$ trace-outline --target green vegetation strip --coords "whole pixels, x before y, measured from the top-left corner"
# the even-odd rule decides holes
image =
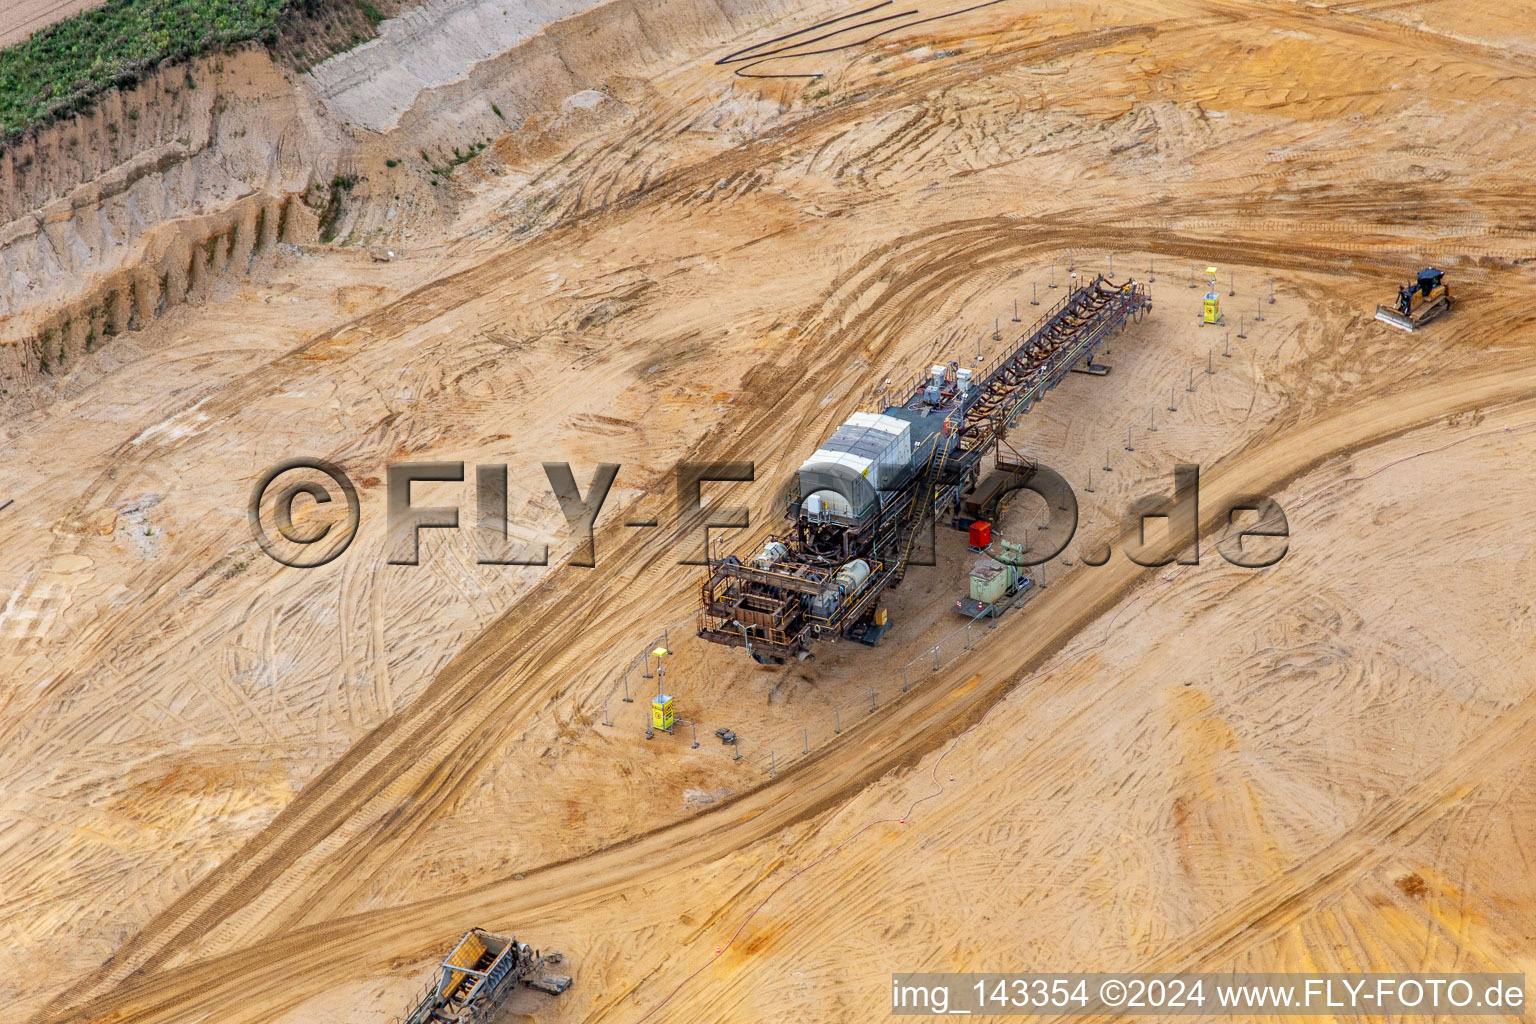
[[[0,136],[13,137],[34,126],[89,109],[99,96],[112,88],[129,88],[157,64],[184,60],[233,43],[259,39],[269,43],[276,38],[278,18],[288,7],[307,6],[304,0],[110,0],[104,6],[63,20],[0,52]]]

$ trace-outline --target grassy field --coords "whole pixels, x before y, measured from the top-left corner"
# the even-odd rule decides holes
[[[0,52],[0,133],[13,136],[29,127],[86,109],[107,89],[134,85],[145,71],[163,62],[182,60],[220,45],[260,38],[275,39],[277,18],[295,0],[112,0],[103,7],[76,15],[46,28],[25,41]]]
[[[133,87],[147,71],[163,63],[182,61],[230,44],[258,40],[288,53],[291,65],[303,71],[310,63],[365,39],[382,17],[400,7],[398,2],[371,3],[366,0],[111,0],[106,5],[57,22],[24,41],[0,51],[0,138],[13,138],[31,128],[90,108],[108,89]]]

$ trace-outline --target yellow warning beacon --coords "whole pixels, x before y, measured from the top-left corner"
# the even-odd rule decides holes
[[[1209,279],[1209,289],[1204,298],[1202,324],[1221,324],[1223,320],[1220,304],[1220,298],[1216,283],[1217,267],[1208,267],[1206,272]]]

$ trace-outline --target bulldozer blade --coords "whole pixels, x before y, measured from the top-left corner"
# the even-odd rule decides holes
[[[1378,305],[1375,315],[1375,319],[1398,328],[1404,331],[1411,332],[1416,329],[1416,324],[1396,310],[1390,307]]]

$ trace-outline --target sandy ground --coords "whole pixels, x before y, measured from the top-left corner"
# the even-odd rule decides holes
[[[103,0],[13,0],[0,15],[0,47],[20,41],[48,25],[78,12],[100,6]]]
[[[266,279],[219,293],[113,345],[122,367],[45,410],[5,423],[4,693],[0,695],[0,988],[25,1020],[375,1021],[400,1013],[455,935],[478,924],[568,952],[577,986],[558,1000],[520,992],[506,1020],[859,1021],[884,1013],[889,972],[913,969],[1531,969],[1531,588],[1536,562],[1524,461],[1536,432],[1529,197],[1520,119],[1533,86],[1494,9],[1354,4],[1334,8],[1150,0],[1112,7],[1010,2],[813,60],[819,81],[733,82],[712,59],[840,8],[761,27],[552,131],[514,130],[456,175],[461,218],[387,265],[354,250],[292,249]],[[1073,377],[1027,418],[1014,442],[1079,485],[1083,530],[1041,593],[965,650],[951,609],[970,559],[953,533],[890,601],[897,628],[878,650],[831,645],[803,664],[768,669],[690,638],[699,574],[672,528],[672,466],[680,459],[755,459],[758,482],[708,493],[755,510],[746,544],[775,526],[770,507],[784,477],[877,383],[941,356],[999,352],[991,327],[1068,274],[1109,269],[1155,278],[1153,315],[1113,342],[1108,378]],[[467,531],[427,538],[420,567],[385,564],[383,466],[403,459],[508,463],[516,532],[571,554],[540,461],[624,464],[597,536],[597,569],[476,566]],[[1174,461],[1202,465],[1201,517],[1215,532],[1225,496],[1274,493],[1291,516],[1291,553],[1269,573],[1228,567],[1207,544],[1199,566],[1084,565],[1132,497],[1167,489]],[[250,541],[242,507],[259,468],[296,453],[338,461],[361,486],[363,528],[351,551],[321,570],[279,569]],[[675,642],[668,680],[701,736],[645,740],[623,670],[663,628]],[[1410,337],[1372,323],[1368,311],[1426,259],[1449,268],[1462,303],[1449,319]],[[1197,325],[1191,266],[1233,271],[1232,337]],[[473,515],[470,485],[432,484],[414,493]],[[1001,526],[1018,537],[1039,512],[1021,500]],[[711,735],[721,725],[744,736],[740,762]]]

